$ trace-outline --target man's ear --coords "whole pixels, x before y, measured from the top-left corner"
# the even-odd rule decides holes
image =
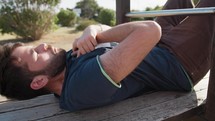
[[[48,76],[44,75],[37,75],[39,76],[35,76],[32,81],[30,85],[33,90],[37,90],[43,88],[48,82],[49,81]]]

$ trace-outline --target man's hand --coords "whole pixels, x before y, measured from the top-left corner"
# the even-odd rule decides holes
[[[73,44],[73,55],[76,55],[76,53],[78,58],[80,55],[83,55],[94,50],[97,44],[97,42],[95,38],[96,37],[94,37],[90,35],[88,36],[83,36],[79,38],[76,39]]]
[[[96,38],[98,31],[95,26],[90,26],[86,28],[83,33],[81,37],[76,39],[73,44],[73,55],[77,55],[77,57],[80,57],[78,56],[83,55],[94,50],[98,43],[97,42]]]
[[[97,38],[98,34],[104,31],[106,31],[112,27],[105,25],[98,24],[100,25],[91,25],[86,28],[83,33],[81,37],[76,39],[73,44],[73,54],[71,55],[77,55],[78,58],[81,55],[85,54],[94,50],[96,46],[100,43],[105,43],[110,41],[100,40],[101,41],[97,40]]]

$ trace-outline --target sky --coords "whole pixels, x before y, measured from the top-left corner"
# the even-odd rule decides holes
[[[130,6],[131,10],[145,10],[146,7],[152,7],[152,8],[158,5],[162,6],[163,5],[164,5],[167,0],[132,0],[130,1],[131,7]],[[116,10],[116,0],[96,0],[99,6],[110,9]],[[59,8],[73,8],[75,7],[77,2],[82,1],[80,0],[61,0],[61,5],[60,3]]]

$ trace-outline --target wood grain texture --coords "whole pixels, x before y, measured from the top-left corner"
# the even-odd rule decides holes
[[[207,94],[208,76],[206,76],[200,83],[195,86],[195,91],[189,93],[173,92],[157,92],[146,94],[110,105],[102,107],[86,110],[74,112],[70,112],[63,110],[59,108],[58,99],[51,95],[47,95],[38,97],[30,100],[20,101],[12,101],[4,102],[6,101],[0,103],[0,117],[1,121],[26,121],[33,120],[48,121],[46,120],[55,121],[102,121],[109,121],[107,120],[116,121],[158,121],[166,119],[173,116],[178,115],[194,108],[200,105],[205,102]]]

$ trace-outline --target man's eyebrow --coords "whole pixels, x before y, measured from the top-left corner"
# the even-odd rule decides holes
[[[32,47],[30,50],[30,54],[33,55],[34,51],[34,49]]]

